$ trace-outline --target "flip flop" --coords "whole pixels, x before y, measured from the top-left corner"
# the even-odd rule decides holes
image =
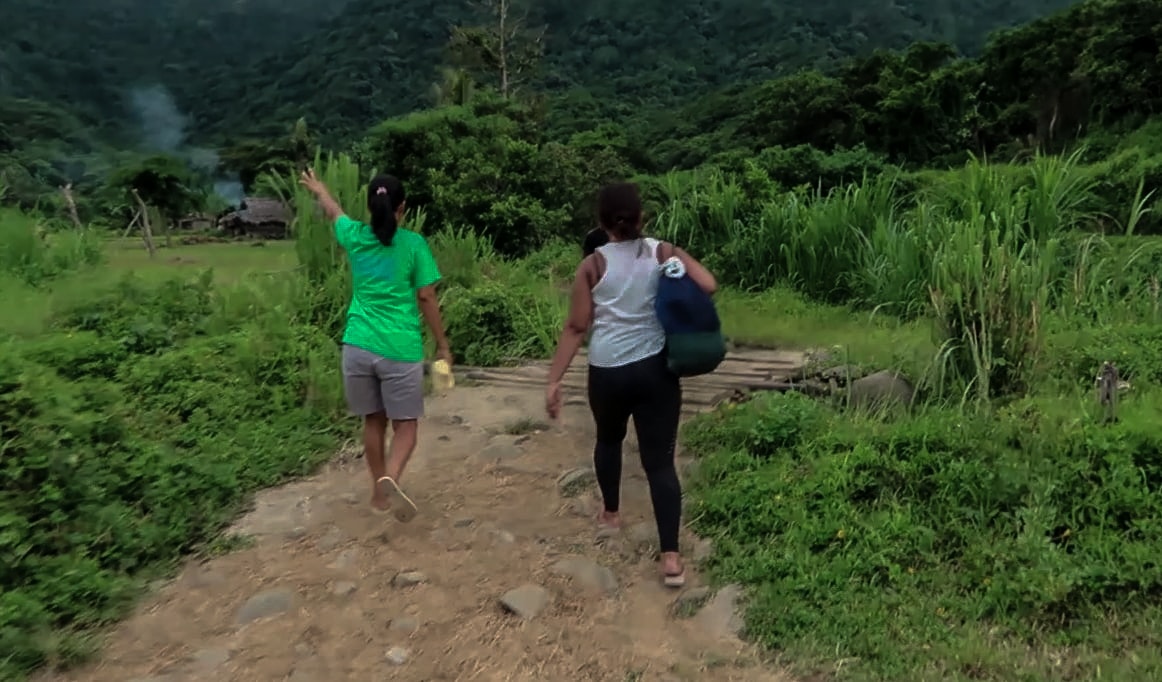
[[[663,578],[663,583],[666,587],[677,588],[683,587],[685,585],[686,581],[685,569],[683,568],[681,572],[677,574],[665,574]]]
[[[406,523],[414,519],[418,511],[415,504],[400,488],[392,478],[386,476],[376,481],[382,493],[387,496],[391,504],[390,510],[398,521]]]

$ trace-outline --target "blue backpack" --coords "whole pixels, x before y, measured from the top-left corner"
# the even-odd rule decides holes
[[[727,351],[719,317],[712,299],[686,272],[684,266],[677,257],[671,257],[662,264],[655,304],[656,314],[666,335],[667,360],[669,369],[679,377],[691,377],[709,373],[715,370],[726,357]]]

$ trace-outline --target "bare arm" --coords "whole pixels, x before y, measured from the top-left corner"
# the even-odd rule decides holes
[[[346,214],[337,201],[331,195],[329,191],[325,186],[321,186],[316,200],[323,211],[329,222],[333,223],[341,216]]]
[[[317,202],[326,216],[329,222],[333,223],[341,216],[345,214],[342,208],[330,193],[326,186],[317,177],[312,169],[307,169],[301,174],[300,183],[310,191],[315,197]]]
[[[687,273],[695,283],[709,295],[713,295],[717,290],[717,283],[714,275],[697,260],[682,249],[674,246],[674,255],[678,257],[685,267]]]
[[[596,280],[596,262],[593,256],[589,256],[580,265],[576,273],[572,290],[569,316],[561,333],[548,377],[550,385],[560,383],[584,341],[592,324],[593,312],[593,305],[591,289]]]
[[[435,284],[420,288],[417,292],[417,299],[420,310],[425,321],[435,338],[437,346],[437,356],[451,363],[451,356],[449,346],[444,327],[435,290]]]

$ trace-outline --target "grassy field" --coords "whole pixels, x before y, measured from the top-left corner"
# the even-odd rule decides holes
[[[151,258],[140,239],[111,238],[106,241],[105,251],[109,267],[114,271],[130,271],[142,277],[165,278],[184,272],[213,268],[216,282],[231,283],[244,279],[283,274],[298,267],[293,241],[269,241],[180,244],[176,238],[172,247],[159,246],[156,257]]]
[[[879,184],[752,206],[737,203],[737,188],[670,178],[675,198],[653,224],[665,236],[697,235],[695,249],[728,285],[718,300],[726,331],[734,343],[789,348],[838,347],[840,359],[872,369],[900,368],[920,385],[921,402],[903,415],[859,415],[798,396],[767,396],[693,421],[682,437],[701,462],[689,486],[692,524],[719,547],[708,567],[716,581],[741,583],[750,595],[746,633],[804,674],[851,680],[1133,680],[1162,678],[1158,529],[1162,527],[1162,341],[1156,240],[1086,236],[1074,195],[1086,192],[1067,167],[1048,159],[1019,172],[970,165],[942,195],[907,207]],[[213,543],[251,492],[312,470],[354,425],[343,417],[335,354],[350,283],[342,258],[303,195],[296,243],[203,244],[162,249],[152,260],[137,242],[65,233],[42,236],[35,219],[1,211],[0,437],[0,652],[0,678],[15,679],[45,664],[67,664],[91,652],[91,633],[122,615],[143,581]],[[567,284],[580,256],[577,244],[550,244],[521,260],[505,260],[469,230],[449,230],[430,237],[446,280],[441,293],[451,343],[461,364],[487,365],[550,354],[565,315]],[[1116,360],[1125,382],[1116,423],[1104,424],[1091,379],[1105,360]],[[343,197],[359,194],[359,174],[341,157],[319,167]]]

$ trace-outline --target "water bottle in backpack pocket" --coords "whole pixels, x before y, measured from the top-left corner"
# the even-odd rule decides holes
[[[680,377],[690,377],[713,372],[726,357],[726,347],[717,311],[711,298],[687,273],[684,265],[678,257],[671,257],[662,264],[655,304],[655,311],[666,336],[667,360],[669,369]]]

